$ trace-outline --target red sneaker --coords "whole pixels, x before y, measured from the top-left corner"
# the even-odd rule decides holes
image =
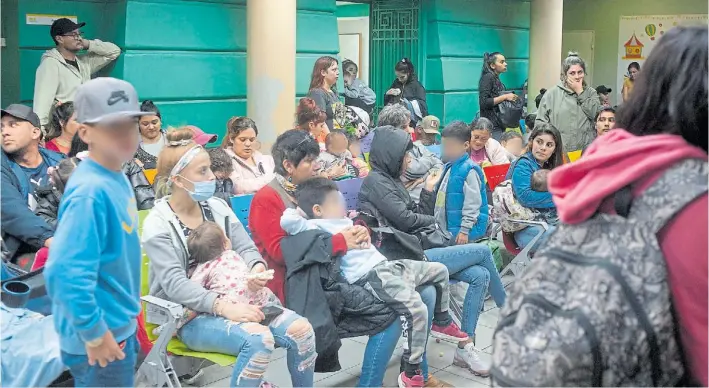
[[[420,388],[424,387],[425,382],[423,377],[421,373],[419,372],[415,375],[410,378],[406,376],[405,372],[401,372],[398,378],[398,384],[399,388]]]
[[[469,336],[464,332],[462,332],[458,325],[452,321],[449,325],[445,327],[441,327],[433,324],[431,331],[431,335],[435,338],[448,341],[455,341],[455,342],[468,340]]]

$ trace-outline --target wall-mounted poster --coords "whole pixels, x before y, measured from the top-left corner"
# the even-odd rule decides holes
[[[621,16],[619,30],[618,65],[616,89],[619,103],[623,101],[623,95],[629,93],[632,89],[633,83],[632,78],[638,71],[642,71],[643,64],[659,39],[669,30],[677,26],[696,25],[702,25],[706,26],[709,19],[707,14],[689,14],[687,15],[654,15],[632,16]]]

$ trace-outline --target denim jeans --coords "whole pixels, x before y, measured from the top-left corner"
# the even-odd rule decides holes
[[[542,226],[534,225],[530,225],[525,228],[514,233],[514,237],[515,241],[520,248],[524,248],[531,242],[533,238],[543,230]],[[548,237],[554,231],[555,227],[550,225],[546,232],[545,231],[537,241],[532,249],[530,249],[530,253],[534,253]]]
[[[464,300],[462,330],[471,337],[475,337],[475,331],[484,300],[485,295],[488,288],[493,299],[499,308],[504,304],[506,297],[506,292],[494,263],[492,253],[489,247],[483,244],[465,244],[439,248],[434,248],[424,251],[430,261],[442,263],[448,268],[450,279],[466,282],[469,286]]]
[[[292,311],[285,309],[283,313],[272,321],[268,327],[255,323],[238,323],[207,314],[202,314],[190,321],[178,331],[178,336],[189,349],[202,352],[213,352],[238,356],[233,372],[230,387],[260,387],[263,374],[268,366],[275,345],[287,349],[287,363],[293,387],[312,387],[316,354],[314,334],[312,330],[292,334],[288,332],[292,325],[301,317]]]
[[[134,377],[139,345],[135,334],[125,340],[125,344],[123,350],[126,357],[122,360],[116,360],[108,364],[102,368],[98,363],[93,366],[89,365],[87,355],[74,355],[66,353],[62,351],[61,355],[64,365],[69,369],[74,381],[74,387],[134,387]]]
[[[385,372],[389,362],[398,342],[402,335],[402,326],[400,321],[396,320],[384,330],[375,335],[370,337],[366,347],[358,387],[382,387]],[[428,309],[428,327],[430,328],[434,313],[436,298],[436,289],[432,286],[424,286],[418,290],[422,300]],[[426,359],[426,354],[424,353],[423,361],[421,365],[422,373],[426,380],[428,377],[428,365]]]

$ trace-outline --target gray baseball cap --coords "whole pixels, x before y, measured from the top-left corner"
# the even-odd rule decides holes
[[[33,126],[39,128],[40,126],[40,120],[37,114],[33,111],[31,107],[25,105],[19,104],[12,104],[5,108],[1,110],[1,116],[7,115],[26,121],[30,122]]]
[[[81,85],[77,90],[74,99],[74,104],[77,123],[96,124],[100,123],[105,124],[128,118],[140,117],[146,113],[140,111],[137,93],[134,87],[128,82],[114,78],[106,77],[100,77],[91,80]]]

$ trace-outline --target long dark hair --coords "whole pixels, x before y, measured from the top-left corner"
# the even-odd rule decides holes
[[[415,68],[413,64],[410,59],[405,57],[396,63],[395,67],[395,71],[406,72],[408,75],[407,83],[418,79],[415,72]]]
[[[707,128],[709,124],[707,102],[708,104],[708,28],[704,27],[676,27],[664,34],[649,56],[636,80],[628,101],[621,105],[616,120],[616,127],[623,128],[636,135],[669,134],[680,135],[688,142],[707,151],[708,133]]]
[[[488,73],[491,73],[496,75],[490,66],[494,64],[497,59],[497,56],[502,54],[499,52],[495,52],[489,53],[485,52],[483,58],[483,66],[481,76],[482,76]]]
[[[69,101],[52,107],[50,111],[50,119],[48,124],[47,133],[45,141],[49,141],[60,136],[65,126],[73,114],[74,110],[73,102]]]
[[[327,71],[334,63],[339,63],[337,59],[331,56],[322,56],[316,60],[313,69],[311,76],[311,81],[309,89],[310,90],[322,88],[324,80],[324,76],[322,75],[322,71]]]
[[[75,157],[78,153],[89,150],[88,144],[84,142],[83,141],[79,136],[78,131],[73,137],[71,143],[70,149],[68,155],[68,157]]]
[[[555,147],[553,155],[546,161],[542,167],[550,170],[562,165],[564,161],[563,158],[563,147],[561,135],[557,128],[549,123],[541,123],[535,127],[530,136],[528,141],[527,152],[531,152],[534,141],[537,137],[543,134],[548,134],[552,136],[555,143]]]

